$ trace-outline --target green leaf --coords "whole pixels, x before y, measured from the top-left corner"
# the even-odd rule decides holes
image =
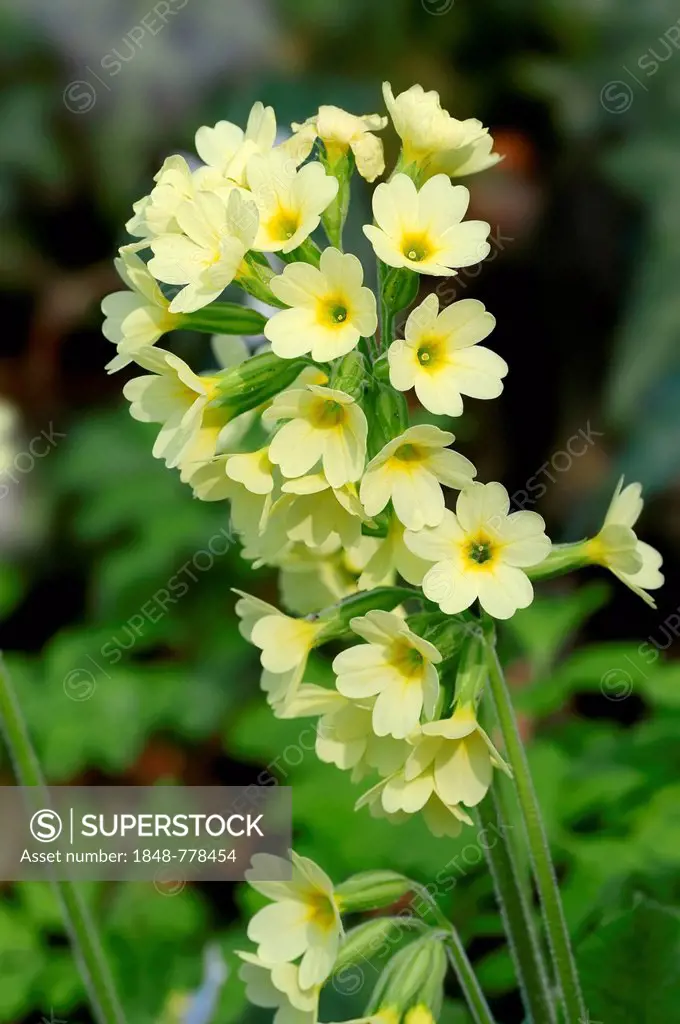
[[[641,898],[633,909],[600,926],[582,945],[578,953],[579,968],[590,1018],[612,1024],[658,1024],[676,1020],[680,998],[680,914]]]

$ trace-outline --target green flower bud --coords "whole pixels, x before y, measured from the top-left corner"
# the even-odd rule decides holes
[[[335,894],[342,912],[349,913],[368,911],[392,905],[412,890],[413,884],[409,879],[395,872],[387,870],[374,870],[359,873],[351,877],[335,889]]]
[[[383,383],[389,381],[389,362],[387,353],[382,353],[373,365],[373,375],[375,379]]]
[[[209,333],[244,335],[254,335],[263,333],[267,319],[262,313],[236,303],[217,301],[192,313],[182,315],[176,327]]]
[[[407,622],[410,629],[436,646],[445,660],[452,657],[461,651],[466,639],[472,630],[480,628],[474,616],[469,612],[464,612],[452,617],[440,612],[420,612],[408,617]]]
[[[354,349],[338,362],[331,377],[330,387],[343,392],[357,400],[365,393],[370,384],[370,379],[364,357],[358,349]]]
[[[396,1008],[403,1013],[417,1006],[429,1009],[436,1020],[441,1010],[443,999],[443,989],[447,966],[446,954],[439,934],[430,930],[426,935],[410,943],[392,957],[377,982],[366,1011],[367,1015],[378,1012],[381,1008]]]
[[[308,363],[307,359],[282,359],[271,352],[265,352],[254,356],[216,376],[218,396],[212,403],[216,408],[229,407],[237,415],[263,404],[292,383]]]

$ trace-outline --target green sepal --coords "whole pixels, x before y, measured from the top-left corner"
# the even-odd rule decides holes
[[[413,941],[396,953],[387,964],[377,982],[365,1011],[367,1016],[375,1014],[382,1008],[396,1008],[403,1014],[415,1006],[425,1006],[430,1010],[435,1020],[439,1017],[443,1000],[443,989],[447,968],[447,959],[440,933],[431,931],[424,936]]]
[[[334,199],[322,215],[322,223],[330,244],[342,251],[342,239],[344,226],[349,208],[350,196],[350,182],[355,166],[353,154],[349,149],[335,161],[330,161],[323,145],[319,151],[320,161],[328,173],[338,180],[338,191]]]
[[[371,610],[378,609],[391,611],[407,600],[422,599],[422,593],[414,588],[393,586],[358,592],[347,597],[337,604],[307,617],[308,621],[319,621],[327,624],[319,637],[320,643],[340,637],[351,631],[350,622],[352,618],[364,615]]]
[[[464,612],[455,617],[447,616],[440,612],[433,612],[425,611],[408,616],[407,623],[412,631],[437,647],[444,660],[451,658],[460,653],[464,646],[466,639],[474,630],[482,631],[477,621],[470,613]]]
[[[371,460],[391,440],[405,431],[408,426],[408,409],[405,397],[401,392],[397,392],[389,385],[377,383],[367,401],[371,406],[369,415],[368,454]]]
[[[266,260],[262,261],[261,254],[251,250],[245,256],[239,272],[234,280],[235,284],[252,296],[268,304],[281,308],[287,308],[285,303],[276,298],[269,285],[273,277],[277,276]]]
[[[331,377],[329,387],[343,392],[357,400],[371,387],[371,381],[364,356],[358,349],[354,349],[339,361],[334,368]]]
[[[211,405],[216,408],[228,407],[234,410],[232,415],[239,415],[266,402],[292,383],[309,362],[306,358],[292,359],[282,359],[271,352],[262,352],[217,375],[217,385],[218,397],[213,400]]]
[[[285,263],[304,262],[312,265],[318,267],[320,263],[321,251],[311,238],[307,238],[299,246],[287,253],[277,252],[277,254]]]
[[[373,910],[389,906],[397,902],[413,890],[413,882],[401,874],[388,870],[370,870],[352,876],[334,890],[342,913],[356,913]]]
[[[594,564],[588,552],[588,540],[574,543],[558,545],[553,545],[550,553],[543,561],[536,565],[522,569],[531,580],[537,580],[557,577],[590,565]]]
[[[217,301],[192,313],[182,315],[177,327],[189,329],[204,333],[234,335],[255,335],[262,334],[268,318],[258,311],[237,303]]]
[[[410,306],[417,296],[421,279],[417,273],[407,268],[396,268],[390,267],[385,274],[383,281],[382,300],[389,311],[394,314]]]

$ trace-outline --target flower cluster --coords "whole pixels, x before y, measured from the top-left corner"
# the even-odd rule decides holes
[[[177,471],[201,501],[227,501],[247,560],[279,569],[282,610],[242,592],[236,606],[243,635],[260,651],[262,687],[275,716],[317,718],[317,756],[359,778],[377,776],[357,804],[395,822],[419,813],[435,835],[456,835],[489,789],[496,769],[510,771],[478,719],[495,619],[506,620],[533,602],[533,581],[593,563],[605,566],[646,601],[661,583],[660,556],[633,533],[642,507],[639,484],[619,485],[600,533],[574,545],[552,545],[540,514],[513,509],[502,483],[477,481],[477,467],[454,448],[455,434],[428,421],[430,414],[456,419],[468,401],[498,398],[509,366],[486,344],[496,320],[480,301],[465,298],[440,309],[436,280],[483,261],[489,252],[489,224],[466,218],[470,193],[451,179],[485,170],[500,160],[488,131],[477,119],[457,120],[441,107],[438,95],[415,86],[396,96],[384,85],[385,104],[402,145],[396,168],[372,193],[373,222],[362,228],[375,253],[377,289],[358,258],[342,249],[353,171],[371,183],[386,171],[380,134],[389,121],[381,114],[356,115],[324,105],[279,144],[274,110],[255,103],[245,130],[225,120],[197,130],[196,158],[168,157],[127,225],[133,240],[121,248],[117,268],[127,289],[104,299],[104,335],[117,346],[110,373],[135,364],[144,371],[123,386],[132,417],[159,426],[152,454]],[[333,968],[343,939],[338,901],[328,877],[305,858],[295,858],[293,883],[262,883],[258,891],[275,901],[250,922],[256,952],[242,955],[252,1002],[278,1010],[280,1021],[316,1022],[319,989]],[[157,342],[180,328],[212,335],[212,370],[197,372]],[[333,687],[305,682],[307,662],[315,647],[350,640],[333,660]],[[377,1006],[365,1020],[419,1024],[432,1019],[427,1003],[403,1007]]]

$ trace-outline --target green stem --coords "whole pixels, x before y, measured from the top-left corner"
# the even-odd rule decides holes
[[[88,908],[78,887],[73,882],[52,880],[52,885],[61,907],[66,931],[71,943],[90,1001],[97,1024],[126,1024],[107,961]],[[0,729],[4,735],[19,785],[46,791],[46,784],[34,749],[3,657],[0,654]]]
[[[510,838],[507,834],[509,826],[503,816],[496,789],[493,785],[488,797],[478,806],[477,812],[482,831],[493,834],[493,841],[484,843],[485,854],[493,881],[511,953],[515,966],[525,1008],[530,1024],[556,1024],[557,1019],[539,941],[530,907],[525,895]]]
[[[490,687],[508,758],[513,770],[519,805],[528,843],[534,874],[542,908],[546,932],[561,994],[569,1024],[585,1019],[586,1012],[547,838],[523,743],[520,734],[511,698],[496,651],[494,633],[487,641]]]
[[[446,917],[427,888],[414,882],[414,890],[426,903],[439,925],[446,934],[445,942],[448,958],[456,974],[460,986],[475,1024],[495,1024],[493,1016],[456,928]]]

